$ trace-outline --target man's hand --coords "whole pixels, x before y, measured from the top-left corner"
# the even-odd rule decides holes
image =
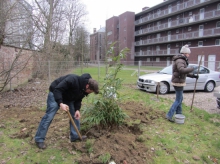
[[[74,119],[80,119],[81,116],[79,111],[77,110],[75,113],[74,117],[76,118]]]
[[[60,104],[60,108],[65,111],[68,111],[69,110],[69,106],[65,104],[61,103]]]

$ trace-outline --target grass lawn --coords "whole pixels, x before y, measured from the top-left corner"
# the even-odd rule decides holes
[[[184,124],[177,124],[169,122],[163,118],[154,119],[151,123],[146,125],[144,124],[140,127],[143,131],[142,137],[144,138],[143,144],[151,150],[153,155],[153,160],[148,163],[155,164],[176,164],[180,163],[189,164],[216,164],[220,163],[220,115],[214,114],[210,114],[202,110],[195,108],[191,113],[190,107],[183,105],[183,112],[186,117]],[[41,164],[50,163],[65,164],[69,163],[77,164],[76,159],[81,157],[79,152],[73,150],[63,149],[56,149],[56,144],[60,143],[53,144],[55,148],[51,147],[43,151],[36,151],[36,148],[33,149],[33,145],[30,145],[28,139],[14,139],[10,137],[14,132],[12,127],[16,127],[16,129],[22,129],[19,125],[19,121],[13,118],[4,122],[0,122],[0,163],[26,164],[31,163]],[[136,102],[142,104],[147,107],[166,112],[168,111],[173,101],[168,99],[162,98],[153,93],[148,93],[135,89],[136,81],[138,77],[134,74],[134,70],[124,69],[118,74],[119,78],[123,79],[123,83],[122,87],[119,91],[120,95],[120,101],[127,102]],[[94,67],[90,67],[88,68],[83,68],[83,73],[90,73],[94,79],[98,80],[101,87],[105,76],[105,67],[98,68]],[[90,103],[95,97],[93,94],[86,99],[82,99],[84,104]],[[80,75],[82,70],[80,68],[73,71],[73,73]],[[67,131],[69,127],[57,127],[63,130]],[[33,125],[33,129],[34,131],[37,125]],[[146,73],[146,71],[142,71],[141,74]],[[29,114],[35,114],[34,112]]]

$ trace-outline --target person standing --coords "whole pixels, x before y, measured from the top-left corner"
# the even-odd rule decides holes
[[[90,74],[86,73],[80,76],[73,74],[69,74],[65,76],[60,77],[52,82],[49,88],[49,92],[47,100],[47,109],[45,115],[43,116],[36,133],[35,138],[35,142],[38,148],[43,149],[47,148],[46,147],[45,143],[44,143],[47,132],[50,125],[55,115],[59,108],[60,109],[65,111],[69,110],[72,117],[79,131],[80,129],[80,111],[82,99],[89,94],[94,92],[95,94],[99,94],[99,89],[97,81],[93,80]],[[79,137],[73,126],[70,121],[70,141],[73,142],[79,139]],[[82,139],[86,139],[86,136],[82,136]]]
[[[186,82],[186,77],[197,78],[198,80],[198,75],[191,73],[194,69],[193,67],[188,67],[188,57],[189,57],[191,52],[188,46],[189,45],[186,45],[182,47],[180,51],[180,55],[177,55],[172,58],[173,63],[172,66],[172,76],[171,83],[173,86],[175,90],[176,97],[174,102],[171,107],[169,111],[166,115],[167,120],[171,122],[174,122],[173,117],[174,113],[178,114],[182,114],[182,109],[183,91],[185,84],[186,86],[185,80]]]

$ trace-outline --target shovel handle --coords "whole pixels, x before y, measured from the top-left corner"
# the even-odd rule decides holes
[[[193,103],[196,89],[197,82],[198,78],[197,78],[195,83],[193,96],[190,110],[192,112],[193,111],[192,106],[193,108]],[[198,68],[197,75],[198,76],[201,63],[203,55],[203,51],[200,59]]]
[[[82,141],[82,137],[79,131],[78,132],[78,128],[77,128],[75,123],[68,109],[67,111],[66,111],[72,124],[78,135],[81,141]]]

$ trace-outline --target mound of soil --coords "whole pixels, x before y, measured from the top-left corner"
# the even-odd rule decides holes
[[[110,155],[113,161],[118,164],[139,164],[148,163],[152,159],[154,152],[144,144],[145,141],[150,139],[147,135],[142,133],[141,126],[149,126],[154,119],[158,119],[160,117],[164,117],[165,113],[160,111],[156,111],[150,108],[146,108],[143,104],[135,102],[127,102],[120,105],[122,109],[128,113],[129,117],[126,121],[127,123],[119,127],[113,127],[106,129],[102,129],[94,127],[86,131],[81,132],[83,136],[85,133],[88,137],[87,141],[82,141],[71,143],[69,140],[69,122],[68,115],[62,111],[58,111],[53,121],[50,126],[45,143],[46,143],[48,147],[61,150],[68,150],[70,154],[75,154],[77,150],[81,152],[81,158],[78,158],[78,163],[83,164],[101,164],[101,157],[105,157],[106,155]],[[34,138],[39,122],[44,114],[44,111],[40,110],[39,107],[45,104],[47,94],[43,88],[39,89],[35,86],[35,90],[30,86],[22,89],[20,88],[10,93],[10,98],[13,97],[17,100],[7,100],[7,92],[2,95],[2,100],[6,100],[0,107],[0,114],[1,112],[0,121],[1,119],[0,128],[6,128],[5,121],[12,120],[16,123],[9,126],[9,128],[17,129],[17,133],[10,136],[11,138],[28,139],[30,144],[34,146]],[[37,85],[44,87],[42,83]],[[42,151],[37,148],[35,149],[38,151]],[[40,99],[36,98],[41,95]],[[25,100],[24,96],[27,96]],[[19,102],[19,97],[21,98]],[[29,84],[35,83],[33,82]]]

